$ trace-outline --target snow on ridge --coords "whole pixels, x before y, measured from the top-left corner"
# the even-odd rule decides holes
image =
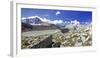
[[[41,21],[50,23],[55,24],[60,24],[71,25],[75,26],[76,25],[80,25],[81,23],[77,20],[76,19],[71,21],[64,21],[60,19],[61,20],[52,20],[45,18],[44,18],[37,16],[31,16],[29,17],[23,17],[21,18],[22,20],[35,18],[39,18]],[[90,23],[84,22],[84,24],[88,24]]]
[[[29,19],[36,18],[36,17],[40,19],[41,21],[50,23],[54,24],[58,24],[63,23],[63,20],[51,20],[46,18],[42,18],[38,16],[32,16],[28,17],[25,17],[27,18],[23,17],[22,20],[27,19]]]

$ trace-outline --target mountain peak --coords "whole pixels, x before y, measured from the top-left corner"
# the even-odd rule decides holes
[[[27,19],[31,19],[36,18],[42,19],[38,16],[29,16],[31,17],[27,17]]]
[[[22,22],[27,23],[32,25],[37,24],[38,24],[42,23],[41,18],[40,18],[37,16],[31,16],[33,17],[29,17],[25,19],[25,17],[23,21],[22,19]]]

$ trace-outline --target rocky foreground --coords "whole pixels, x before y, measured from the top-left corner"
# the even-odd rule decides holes
[[[65,30],[61,29],[62,30],[56,30],[56,32],[52,31],[48,31],[44,32],[43,31],[43,35],[41,32],[42,35],[36,35],[38,36],[32,35],[27,35],[28,33],[27,34],[23,32],[22,31],[21,42],[21,47],[22,49],[35,48],[48,48],[63,47],[79,47],[83,46],[81,47],[86,46],[92,46],[92,31],[91,33],[92,29],[92,26],[90,25],[82,25],[78,26],[75,26],[71,28],[66,28]],[[37,33],[39,33],[40,34],[38,30]],[[32,34],[35,32],[30,33]],[[46,33],[45,35],[44,33]]]

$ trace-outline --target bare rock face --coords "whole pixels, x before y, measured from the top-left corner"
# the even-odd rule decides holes
[[[20,24],[22,25],[22,29],[21,27],[22,32],[24,32],[32,30],[32,25],[25,23]]]
[[[52,46],[53,48],[60,47],[61,43],[59,42],[55,43],[53,43]]]
[[[52,36],[50,35],[42,35],[40,36],[34,37],[30,36],[25,38],[25,39],[22,40],[22,49],[29,48],[49,48],[47,47],[51,48],[53,43],[52,40]]]
[[[46,48],[50,47],[51,44],[52,46],[52,38],[53,37],[49,36],[48,37],[41,41],[37,44],[30,48]]]
[[[66,33],[69,32],[69,29],[67,28],[63,29],[60,29],[62,33]]]

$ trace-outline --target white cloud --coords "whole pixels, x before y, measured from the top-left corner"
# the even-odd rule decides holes
[[[40,20],[44,21],[42,22],[46,22],[54,24],[58,24],[63,23],[63,20],[51,20],[44,18]]]
[[[25,17],[20,18],[23,20],[27,18]]]
[[[61,20],[55,20],[51,22],[54,24],[59,24],[64,22]]]
[[[26,17],[29,19],[38,17],[39,18],[41,17],[37,16],[29,16],[31,17]]]
[[[66,28],[73,28],[75,26],[79,26],[80,24],[81,23],[77,20],[72,20],[72,22],[71,20],[67,26],[66,24]]]
[[[60,11],[57,11],[56,14],[57,15],[61,14]]]
[[[81,23],[79,21],[75,20],[70,22],[72,23],[71,24],[75,25],[79,25]]]

